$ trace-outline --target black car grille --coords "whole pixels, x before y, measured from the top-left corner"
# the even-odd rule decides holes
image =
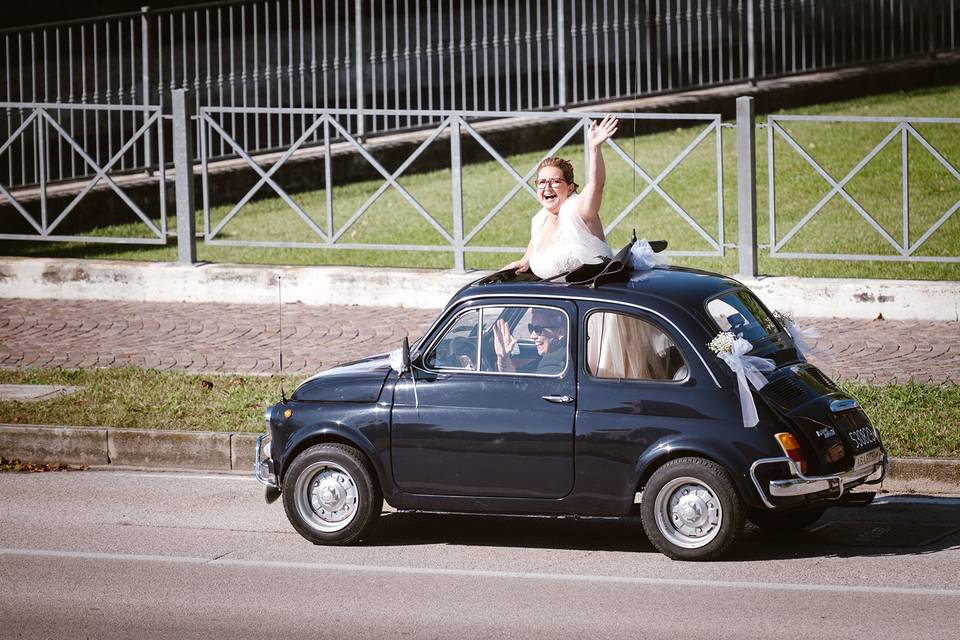
[[[782,406],[790,407],[794,405],[806,395],[804,389],[789,377],[784,376],[776,379],[764,386],[762,391],[765,396],[772,401]]]
[[[817,367],[810,365],[806,365],[802,370],[819,384],[827,389],[831,391],[837,391],[838,389],[837,385],[821,371]]]

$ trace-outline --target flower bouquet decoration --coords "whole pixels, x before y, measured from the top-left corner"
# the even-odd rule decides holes
[[[739,394],[744,427],[750,428],[755,427],[759,420],[754,399],[749,383],[759,390],[767,384],[767,380],[762,371],[773,371],[776,367],[774,362],[770,359],[746,355],[752,348],[751,342],[728,331],[717,334],[707,345],[720,359],[724,361],[737,377]]]

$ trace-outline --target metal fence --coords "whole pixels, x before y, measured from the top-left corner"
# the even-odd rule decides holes
[[[172,132],[177,153],[174,171],[180,177],[193,175],[194,163],[187,154],[191,131],[200,131],[202,200],[196,208],[190,179],[177,181],[177,230],[194,229],[194,211],[202,211],[201,240],[210,245],[320,249],[408,250],[451,253],[457,269],[463,269],[468,253],[523,252],[522,246],[494,246],[481,235],[515,198],[529,198],[530,212],[537,206],[531,183],[539,157],[517,166],[496,150],[479,121],[495,118],[518,118],[558,124],[561,132],[542,158],[586,143],[585,129],[599,113],[464,112],[455,110],[402,113],[386,110],[202,107],[192,122],[189,109],[174,112],[172,126],[166,127],[159,106],[148,107],[146,122],[118,144],[112,155],[99,163],[84,145],[69,134],[64,123],[88,110],[142,113],[142,106],[15,103],[13,107],[30,113],[8,139],[0,138],[0,154],[24,137],[38,137],[41,188],[29,204],[0,183],[0,197],[6,200],[0,239],[159,244],[168,243],[165,172],[159,172],[145,206],[123,188],[130,176],[118,176],[120,159],[150,130],[162,141]],[[955,165],[960,118],[796,116],[777,115],[766,118],[769,255],[774,258],[959,262],[955,222],[960,203],[960,169]],[[725,243],[723,127],[719,114],[619,114],[624,132],[631,129],[631,122],[660,121],[687,128],[691,133],[662,168],[652,171],[643,159],[613,139],[607,142],[608,173],[623,165],[635,181],[630,201],[604,211],[607,235],[614,233],[643,204],[653,200],[709,247],[707,251],[672,251],[673,255],[724,256],[726,248],[737,247],[740,274],[756,275],[758,249],[756,230],[755,126],[751,98],[737,99],[737,239],[733,245]],[[407,155],[388,164],[379,160],[374,141],[361,139],[347,127],[359,117],[398,117],[425,117],[437,122]],[[400,205],[428,224],[437,243],[424,236],[415,241],[365,242],[351,240],[349,234],[387,193],[398,194]],[[285,240],[268,240],[232,235],[230,226],[247,215],[244,206],[264,192],[281,199],[308,230]],[[224,123],[253,116],[293,120],[297,139],[267,165],[251,153]],[[465,149],[467,144],[479,149],[510,177],[500,191],[488,185],[494,205],[470,218],[464,215]],[[135,237],[85,225],[83,233],[62,233],[68,222],[90,212],[88,203],[95,187],[121,199],[139,221],[143,235]],[[316,181],[324,200],[307,207],[282,186],[281,171],[296,152],[316,136],[322,141],[321,168]],[[440,167],[449,169],[449,208],[431,209],[405,187],[403,180],[419,159],[431,154],[436,161],[438,140],[446,146]],[[221,178],[211,167],[221,144],[233,150],[254,177],[247,192],[213,217],[210,195],[211,182]],[[93,176],[52,212],[48,206],[46,174],[62,144],[91,170]],[[333,152],[334,139],[354,156],[347,164],[366,163],[382,181],[356,205],[345,207],[336,188],[335,169],[345,156]],[[713,181],[706,199],[682,205],[668,179],[699,149],[713,159],[696,180]],[[855,126],[872,126],[875,142],[862,156],[842,155],[834,141],[846,139]],[[829,233],[818,233],[812,246],[800,235],[818,220],[837,216],[839,210],[854,218]],[[844,251],[843,239],[874,234],[888,251]],[[854,180],[869,171],[876,175],[858,191],[872,198],[873,205],[857,195]],[[795,128],[809,125],[825,144],[818,147]],[[178,243],[182,261],[192,261],[194,249],[185,255],[182,241],[193,233],[179,233]],[[784,205],[784,191],[798,186],[804,193]],[[164,164],[166,143],[155,147],[156,163]],[[824,182],[825,188],[810,183],[811,172]],[[925,198],[919,212],[911,194]]]
[[[38,177],[37,189],[23,189],[14,194],[0,182],[0,205],[5,205],[0,216],[0,239],[53,241],[102,242],[134,244],[167,244],[166,181],[162,171],[152,181],[152,194],[145,202],[132,196],[116,179],[132,149],[149,134],[164,140],[164,120],[159,106],[95,105],[78,105],[55,103],[0,103],[0,109],[14,110],[23,115],[18,127],[0,138],[0,156],[7,154],[18,159],[21,173],[34,172]],[[140,235],[90,235],[89,209],[82,206],[102,182],[134,215]],[[145,119],[134,128],[113,131],[108,155],[101,156],[91,149],[100,148],[96,141],[84,135],[77,139],[72,124],[100,118],[119,121]],[[49,175],[64,171],[65,167],[87,176],[85,183],[67,191],[67,201],[60,209],[51,211],[49,201],[51,181]],[[156,156],[150,159],[154,165],[165,166],[164,145],[154,147]]]
[[[455,268],[463,270],[465,253],[523,253],[524,246],[491,246],[477,241],[478,234],[519,194],[529,195],[531,211],[539,206],[532,184],[540,160],[557,154],[565,145],[582,141],[585,166],[588,161],[586,133],[592,120],[604,117],[604,113],[558,113],[425,111],[409,112],[333,109],[329,110],[202,107],[199,112],[203,185],[203,239],[208,244],[255,247],[432,251],[453,252]],[[724,248],[723,158],[720,114],[657,114],[619,113],[623,129],[629,130],[631,121],[659,121],[700,128],[695,136],[660,172],[652,173],[612,139],[606,143],[614,153],[607,163],[624,162],[641,187],[631,201],[619,211],[613,213],[604,231],[609,235],[648,198],[659,198],[711,248],[705,251],[672,251],[672,255],[723,256]],[[389,191],[394,189],[411,209],[424,219],[442,240],[441,244],[357,243],[345,241],[345,234]],[[253,196],[262,188],[269,188],[307,225],[311,233],[296,242],[220,238],[222,230],[236,218]],[[346,126],[348,122],[365,117],[423,117],[437,122],[417,147],[392,170],[387,169]],[[518,170],[473,126],[478,120],[520,118],[538,123],[560,122],[567,131],[539,158]],[[466,139],[476,142],[511,178],[509,187],[497,195],[499,201],[472,226],[465,223],[462,177],[465,169],[461,146]],[[451,213],[449,222],[423,205],[398,180],[438,138],[449,140]],[[333,172],[336,159],[330,148],[333,138],[340,138],[374,168],[384,182],[340,224],[334,224],[335,194]],[[294,143],[266,170],[222,124],[234,116],[267,115],[303,124]],[[317,185],[324,188],[323,210],[306,211],[273,177],[302,144],[319,134],[325,147],[323,175]],[[714,166],[715,211],[692,212],[680,204],[664,187],[664,182],[701,144],[713,146]],[[223,145],[232,148],[258,177],[248,191],[218,221],[212,221],[209,194],[211,150]],[[708,230],[698,220],[714,219],[717,225]]]
[[[170,91],[189,88],[197,111],[202,107],[377,110],[344,122],[344,130],[358,137],[437,124],[430,111],[478,111],[561,110],[570,106],[916,56],[959,48],[960,0],[424,0],[250,0],[125,14],[0,32],[0,95],[6,102],[170,105]],[[127,137],[149,117],[146,108],[141,114],[101,111],[66,128],[74,138],[98,141],[89,151],[98,162],[111,155],[111,141]],[[286,148],[296,140],[293,112],[287,120],[260,115],[232,119],[228,133],[250,154]],[[13,150],[0,158],[0,173],[12,187],[39,183],[35,164],[19,166]],[[152,166],[154,136],[146,135],[119,160],[119,170],[141,170]],[[70,180],[91,174],[83,163],[54,162],[45,180]],[[0,117],[0,134],[15,131],[29,114],[8,106]],[[235,149],[222,142],[206,151],[214,157],[235,155]],[[321,144],[319,134],[303,144]]]
[[[944,125],[944,137],[960,141],[960,118],[881,117],[777,115],[767,117],[767,157],[769,220],[769,256],[776,258],[795,258],[924,262],[960,262],[960,247],[954,246],[954,255],[922,255],[918,252],[930,239],[960,208],[960,197],[950,204],[948,194],[957,193],[956,185],[946,193],[945,207],[918,237],[913,237],[918,215],[911,216],[911,166],[917,166],[917,158],[912,159],[909,150],[912,140],[944,175],[960,183],[960,172],[937,146],[944,141],[930,140],[917,128],[923,125]],[[806,123],[821,126],[837,123],[845,125],[847,132],[855,125],[893,125],[880,141],[841,176],[825,168],[822,159],[818,161],[809,145],[798,142],[797,135],[786,128],[789,123]],[[781,234],[778,227],[784,216],[777,202],[777,183],[795,177],[796,171],[787,174],[778,168],[775,149],[778,141],[785,146],[788,154],[795,154],[825,182],[829,189],[808,211],[795,213],[787,231]],[[860,229],[847,227],[842,234],[827,239],[836,251],[826,252],[790,251],[789,246],[810,223],[832,202],[838,202],[849,211],[855,212]],[[880,183],[895,186],[900,203],[885,197],[877,208],[871,211],[851,193],[851,184],[871,162],[876,160],[891,145],[896,145],[898,175],[883,174]],[[844,237],[854,237],[860,234],[875,234],[889,253],[849,253],[842,250]],[[894,212],[900,227],[899,240],[889,231],[893,216]],[[929,189],[931,185],[920,185],[920,189]]]

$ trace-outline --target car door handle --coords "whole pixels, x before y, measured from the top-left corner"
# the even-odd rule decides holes
[[[566,395],[562,395],[558,396],[554,395],[545,395],[541,397],[548,402],[556,403],[560,403],[564,404],[573,402],[574,398]]]

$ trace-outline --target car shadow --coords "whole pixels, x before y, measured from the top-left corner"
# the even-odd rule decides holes
[[[852,557],[921,555],[960,547],[960,498],[912,496],[908,499],[882,498],[869,507],[829,509],[822,519],[806,529],[793,532],[769,532],[747,523],[743,536],[722,561],[774,560],[810,557]],[[381,517],[372,535],[363,543],[369,546],[454,545],[658,553],[645,534],[639,518],[526,517],[400,512],[388,512]]]

